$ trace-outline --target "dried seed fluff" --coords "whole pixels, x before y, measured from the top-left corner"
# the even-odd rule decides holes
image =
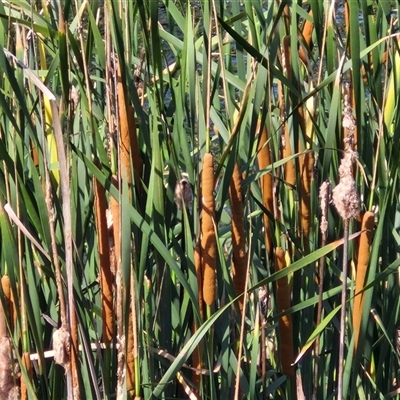
[[[343,124],[345,128],[351,130],[343,142],[345,143],[344,156],[340,162],[339,171],[339,184],[332,190],[332,200],[342,219],[348,220],[356,216],[359,212],[359,196],[357,192],[356,183],[353,177],[353,171],[352,167],[354,162],[357,157],[357,153],[353,149],[353,132],[355,128],[355,124],[353,119],[352,121],[348,115],[350,113],[347,111],[343,119]],[[351,120],[351,125],[347,122]]]

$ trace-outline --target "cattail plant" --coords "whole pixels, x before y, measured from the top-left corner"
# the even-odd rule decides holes
[[[29,381],[32,381],[33,373],[33,368],[29,352],[23,352],[22,357],[21,355],[22,368],[26,371],[28,378]],[[21,374],[21,400],[26,400],[29,398],[28,394],[28,390],[26,378]]]
[[[299,56],[302,62],[306,65],[307,65],[308,61],[308,53],[311,48],[312,44],[312,34],[314,29],[314,25],[312,21],[313,20],[306,19],[303,26],[302,33],[304,41],[305,46],[304,47],[301,43],[300,45],[299,52]],[[308,13],[309,17],[312,18],[313,16],[312,10],[311,9]]]
[[[9,315],[10,321],[12,325],[11,326],[12,330],[15,327],[17,315],[17,311],[13,293],[12,292],[11,288],[10,277],[7,275],[3,275],[1,279],[2,293],[3,291],[5,305],[7,308],[7,314]]]
[[[94,191],[94,203],[96,227],[98,236],[99,259],[100,279],[100,283],[102,294],[102,308],[103,330],[103,342],[108,346],[112,340],[114,328],[113,307],[113,274],[111,270],[110,260],[109,237],[106,214],[107,207],[104,188],[94,177],[93,181]]]
[[[342,269],[342,278],[343,286],[341,300],[340,330],[339,341],[339,357],[337,398],[340,400],[343,398],[343,381],[345,325],[348,269],[348,251],[349,229],[349,221],[359,213],[359,198],[353,174],[353,164],[356,158],[356,154],[353,149],[354,146],[352,132],[355,128],[355,123],[351,112],[351,108],[346,107],[343,119],[343,126],[348,132],[344,140],[344,155],[340,163],[339,170],[339,182],[332,192],[332,200],[338,212],[344,223],[344,243]]]
[[[299,157],[300,176],[301,182],[300,206],[299,210],[300,214],[300,223],[301,233],[303,236],[303,242],[306,253],[308,253],[309,249],[309,245],[311,226],[311,203],[310,199],[311,191],[311,182],[313,177],[314,165],[314,153],[311,151],[309,151]]]
[[[113,245],[110,249],[110,257],[111,267],[114,271],[115,276],[116,294],[115,303],[116,327],[117,337],[119,340],[118,358],[117,377],[117,397],[120,398],[124,395],[125,366],[125,351],[123,350],[125,346],[124,333],[123,302],[122,275],[120,266],[121,258],[121,215],[120,204],[118,200],[111,196],[109,206],[112,219],[112,243]],[[120,187],[117,178],[113,175],[112,182],[116,187]]]
[[[353,309],[353,319],[354,341],[355,351],[357,350],[358,346],[364,303],[364,294],[360,293],[365,285],[365,280],[367,275],[367,271],[370,258],[370,247],[372,242],[372,238],[375,220],[374,213],[370,211],[366,211],[363,216],[361,227],[361,235],[359,239],[356,267],[355,294]]]
[[[133,130],[133,126],[130,130],[129,122],[134,123],[134,118],[130,117],[129,116],[125,91],[125,86],[122,75],[120,62],[117,65],[117,97],[118,105],[119,127],[119,153],[121,169],[119,172],[121,177],[126,180],[129,189],[132,181],[131,176],[131,138]]]
[[[243,208],[243,202],[241,188],[241,174],[237,162],[235,165],[229,190],[230,202],[231,202],[232,222],[232,274],[234,287],[237,295],[242,294],[242,295],[239,299],[239,310],[243,311],[243,294],[245,289],[247,270],[247,255],[246,250]]]
[[[12,353],[10,339],[7,337],[0,337],[0,395],[2,399],[9,399],[16,400],[20,398],[20,392],[18,386],[15,385],[15,379],[16,377],[14,369],[14,364],[11,358]]]
[[[330,181],[326,181],[321,184],[319,192],[319,196],[321,213],[320,220],[321,242],[321,248],[327,244],[328,228],[328,212],[330,197]],[[323,284],[325,272],[325,267],[326,261],[324,256],[320,258],[318,265],[318,301],[316,321],[317,326],[321,323],[323,308]],[[318,380],[319,362],[320,340],[320,336],[318,335],[315,341],[314,348],[314,372],[313,387],[312,400],[317,400]]]
[[[262,170],[271,165],[271,157],[268,139],[268,134],[265,125],[261,127],[259,137],[257,158],[259,170]],[[264,174],[260,179],[260,184],[263,201],[263,205],[270,214],[274,216],[274,203],[273,199],[274,187],[274,179],[272,173]],[[265,244],[266,244],[267,255],[271,256],[272,252],[272,232],[271,234],[272,226],[269,216],[264,213]]]
[[[217,250],[214,223],[214,212],[215,206],[214,201],[214,174],[213,157],[211,153],[205,153],[203,160],[203,169],[201,175],[202,211],[201,230],[201,258],[202,262],[203,292],[203,298],[206,305],[210,306],[214,303],[216,294],[216,278],[215,274]]]
[[[279,104],[281,119],[283,121],[281,137],[281,144],[282,158],[290,157],[293,153],[290,141],[290,133],[287,118],[285,96],[282,83],[278,87]],[[288,80],[291,80],[291,66],[290,43],[290,36],[285,36],[282,42],[281,51],[281,60],[283,72],[287,76]],[[284,166],[284,179],[289,189],[293,189],[296,184],[296,175],[295,164],[293,160],[288,160]]]
[[[140,180],[142,171],[142,163],[140,158],[136,133],[136,126],[133,107],[129,105],[126,93],[126,86],[120,62],[117,65],[117,88],[116,86],[118,108],[119,124],[118,146],[119,172],[120,179],[119,188],[123,187],[122,181],[127,183],[128,191],[127,196],[131,199],[131,186],[132,182],[131,163],[133,165],[138,188],[142,188]],[[132,315],[134,302],[129,301],[126,307],[129,314],[127,328],[123,330],[124,320],[122,300],[122,293],[127,293],[126,289],[123,284],[120,268],[120,243],[117,250],[116,246],[117,274],[116,281],[117,291],[121,297],[117,302],[117,314],[120,338],[125,337],[126,345],[126,350],[122,345],[119,351],[119,372],[118,376],[119,382],[119,390],[117,398],[123,398],[123,377],[126,376],[126,386],[130,397],[134,397],[134,382],[135,370],[134,345],[136,332],[134,332],[134,323]],[[120,205],[113,202],[112,207],[114,220],[114,226],[121,223],[121,216]],[[120,242],[121,236],[114,228],[114,243]],[[129,295],[134,298],[134,292]],[[124,364],[126,369],[122,369]],[[132,289],[135,285],[131,285]]]
[[[21,396],[43,399],[206,398],[292,398],[317,400],[336,397],[335,388],[339,379],[343,398],[389,398],[398,392],[398,359],[391,342],[400,318],[398,268],[400,129],[397,94],[400,90],[399,11],[395,1],[323,1],[212,1],[206,2],[146,1],[44,1],[14,0],[0,2],[0,198],[16,210],[19,222],[30,236],[0,214],[0,271],[9,277],[15,305],[2,301],[9,324],[0,337],[0,399],[6,399],[17,385]],[[362,193],[363,211],[376,210],[380,217],[373,242],[363,244],[373,227],[361,230],[359,243],[354,240],[355,298],[342,303],[347,332],[341,314],[341,362],[337,364],[339,314],[338,293],[346,292],[347,256],[343,260],[343,275],[338,279],[338,250],[346,236],[359,202],[355,191]],[[344,209],[343,222],[334,208],[328,212],[329,195],[326,182],[321,189],[321,234],[316,223],[318,188],[325,179],[333,183],[336,207]],[[232,318],[231,297],[236,291],[242,319]],[[342,95],[346,104],[344,129],[338,129]],[[38,354],[30,369],[27,351]],[[355,172],[355,150],[363,168]],[[218,169],[213,172],[211,152],[218,160]],[[370,310],[375,310],[374,318],[359,319]],[[266,306],[261,318],[257,298]],[[351,333],[357,351],[348,348]],[[342,91],[341,78],[352,84]],[[363,134],[357,134],[351,112]],[[13,367],[18,361],[22,375]],[[197,187],[193,203],[191,189]]]

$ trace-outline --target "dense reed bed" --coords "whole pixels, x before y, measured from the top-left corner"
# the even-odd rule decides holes
[[[389,0],[345,1],[205,1],[45,1],[12,0],[0,2],[0,300],[0,397],[6,399],[240,399],[400,399],[398,338],[400,333],[399,258],[400,238],[400,124],[399,111],[400,72],[398,3]]]

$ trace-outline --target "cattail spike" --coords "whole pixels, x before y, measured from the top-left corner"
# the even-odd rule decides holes
[[[213,191],[214,191],[214,178],[213,157],[210,153],[206,153],[203,160],[203,168],[201,177],[202,187],[202,211],[201,234],[201,253],[203,277],[203,296],[205,303],[209,306],[213,304],[215,300],[216,291],[215,284],[216,252],[216,241],[214,225],[214,215],[215,203]]]
[[[359,241],[358,251],[357,255],[356,274],[355,294],[353,310],[353,320],[354,340],[355,350],[357,350],[361,325],[363,310],[364,298],[364,294],[359,292],[363,289],[367,273],[370,256],[370,248],[372,241],[372,237],[375,221],[373,212],[367,211],[362,218],[361,233]]]
[[[244,293],[246,281],[247,269],[247,256],[245,246],[244,215],[242,194],[241,191],[241,176],[238,164],[235,165],[229,191],[232,215],[232,248],[233,252],[232,263],[232,270],[233,282],[237,296]],[[241,312],[243,309],[243,295],[239,300],[239,308]]]

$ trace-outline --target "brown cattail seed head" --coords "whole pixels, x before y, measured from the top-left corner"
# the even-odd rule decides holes
[[[359,212],[359,197],[357,191],[356,184],[352,172],[352,165],[353,161],[356,157],[356,152],[349,149],[346,149],[344,158],[341,160],[341,164],[339,168],[339,172],[340,180],[338,185],[332,190],[332,199],[334,204],[342,219],[348,220],[356,216]]]
[[[321,217],[320,228],[322,234],[326,233],[328,229],[328,224],[327,215],[326,213],[328,209],[328,206],[330,194],[330,183],[329,181],[325,181],[321,184],[320,188],[319,193],[321,213]]]
[[[11,357],[11,343],[9,337],[2,337],[0,340],[0,398],[6,400],[16,400],[20,398],[19,388],[15,385],[15,381],[16,373],[14,364]]]
[[[70,336],[67,329],[63,326],[57,330],[53,334],[53,348],[55,352],[54,356],[54,360],[56,364],[62,365],[65,369],[65,370],[69,370],[70,366]]]
[[[176,183],[175,192],[175,202],[178,208],[178,209],[182,209],[184,203],[185,204],[187,208],[193,200],[193,194],[191,186],[189,182],[184,178],[182,179]]]

